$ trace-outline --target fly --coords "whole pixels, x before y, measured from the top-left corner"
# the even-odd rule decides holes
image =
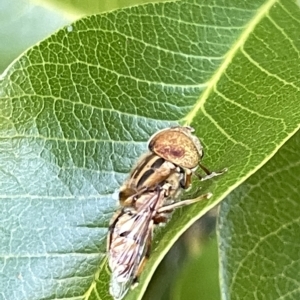
[[[224,173],[225,169],[219,172],[211,172],[199,162],[203,156],[203,148],[198,138],[192,135],[193,129],[187,126],[183,127],[178,126],[160,131],[150,138],[148,145],[150,151],[140,158],[127,180],[119,190],[119,199],[121,208],[113,217],[110,223],[108,238],[108,263],[112,272],[110,286],[110,292],[114,299],[122,299],[130,287],[136,284],[150,253],[153,230],[155,225],[168,222],[171,213],[174,209],[195,203],[203,199],[209,199],[213,194],[207,193],[196,198],[182,201],[176,202],[182,190],[191,187],[191,178],[199,165],[206,174],[204,177],[197,175],[202,181]]]

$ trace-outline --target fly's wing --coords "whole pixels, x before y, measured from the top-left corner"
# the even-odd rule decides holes
[[[138,211],[132,208],[127,208],[122,211],[112,224],[111,231],[108,241],[109,243],[109,266],[112,272],[110,287],[110,292],[115,299],[122,299],[128,290],[137,274],[138,269],[145,256],[147,249],[147,242],[151,237],[153,222],[153,217],[159,204],[164,199],[164,194],[158,191],[141,195],[143,203]]]
[[[150,237],[152,228],[152,218],[151,211],[147,209],[131,215],[124,213],[119,217],[111,235],[109,250],[109,266],[112,272],[110,286],[110,294],[116,299],[122,299],[125,295],[132,283],[136,275],[137,270],[145,255],[147,240]]]

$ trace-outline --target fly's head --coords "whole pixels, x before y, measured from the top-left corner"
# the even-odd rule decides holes
[[[176,127],[168,128],[160,131],[153,135],[150,139],[148,145],[149,150],[168,161],[172,162],[172,163],[185,169],[196,169],[200,161],[203,156],[203,148],[199,139],[194,135],[193,136],[194,129],[188,126],[178,126]]]

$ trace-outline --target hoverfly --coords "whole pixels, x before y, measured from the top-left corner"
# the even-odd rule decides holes
[[[167,222],[169,215],[174,209],[194,203],[212,197],[211,192],[194,199],[186,200],[174,203],[183,189],[187,189],[191,184],[191,177],[199,165],[206,173],[205,177],[198,177],[203,180],[222,174],[225,170],[218,172],[211,172],[199,163],[203,155],[203,149],[199,140],[190,133],[194,130],[189,127],[175,127],[160,131],[149,139],[149,152],[141,158],[125,183],[120,189],[119,198],[122,209],[115,214],[111,221],[108,238],[109,266],[112,272],[110,287],[110,292],[114,299],[122,299],[128,290],[137,280],[149,255],[154,225]]]

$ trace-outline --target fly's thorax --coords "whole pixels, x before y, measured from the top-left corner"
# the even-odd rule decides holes
[[[153,135],[149,140],[148,145],[149,150],[154,153],[168,161],[169,161],[180,167],[185,168],[192,169],[196,167],[199,163],[203,155],[203,148],[199,139],[194,135],[193,136],[194,129],[188,126],[178,126],[162,130]]]
[[[176,167],[171,163],[160,157],[152,153],[148,153],[148,155],[144,157],[142,161],[136,167],[131,174],[130,179],[129,177],[128,183],[130,187],[139,190],[145,187],[147,188],[156,186],[165,180]]]
[[[132,199],[130,197],[141,193],[147,190],[152,190],[159,186],[161,186],[169,175],[175,172],[176,166],[172,163],[150,152],[146,155],[141,158],[136,166],[131,173],[130,176],[123,186],[120,188],[119,197],[121,204],[125,206],[132,205]]]

